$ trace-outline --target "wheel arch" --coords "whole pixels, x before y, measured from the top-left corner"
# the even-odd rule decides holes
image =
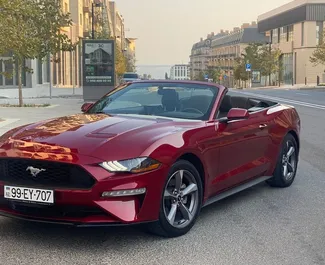
[[[295,139],[297,144],[298,152],[299,154],[300,148],[300,143],[298,135],[296,132],[297,131],[291,130],[289,130],[287,134],[291,134]]]
[[[203,163],[199,157],[193,153],[189,152],[188,152],[179,156],[176,161],[183,160],[185,160],[191,163],[196,168],[199,173],[202,182],[203,190],[203,198],[201,199],[204,199],[206,193],[205,190],[206,185],[205,180],[205,171]]]

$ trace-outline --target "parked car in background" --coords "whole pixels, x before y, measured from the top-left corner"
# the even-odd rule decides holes
[[[141,80],[139,75],[137,73],[131,72],[128,72],[124,73],[121,79],[121,83],[132,82],[132,81]]]

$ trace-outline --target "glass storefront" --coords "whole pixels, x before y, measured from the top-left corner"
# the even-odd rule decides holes
[[[282,59],[282,82],[285,84],[292,84],[293,78],[293,54],[291,53],[285,53],[287,54],[283,54]]]
[[[0,87],[8,87],[17,86],[18,84],[18,78],[17,80],[18,74],[18,68],[16,64],[9,60],[11,59],[7,57],[0,57],[0,72],[3,72],[7,74],[0,74]],[[22,71],[22,84],[26,86],[26,72],[24,68]]]

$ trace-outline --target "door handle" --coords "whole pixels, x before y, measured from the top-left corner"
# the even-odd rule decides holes
[[[261,129],[263,129],[267,127],[267,125],[265,124],[260,124],[259,127]]]

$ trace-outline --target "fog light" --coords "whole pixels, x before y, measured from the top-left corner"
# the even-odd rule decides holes
[[[110,191],[106,191],[102,193],[102,197],[113,197],[128,196],[144,194],[146,192],[146,188],[140,188],[138,189],[124,190]]]

